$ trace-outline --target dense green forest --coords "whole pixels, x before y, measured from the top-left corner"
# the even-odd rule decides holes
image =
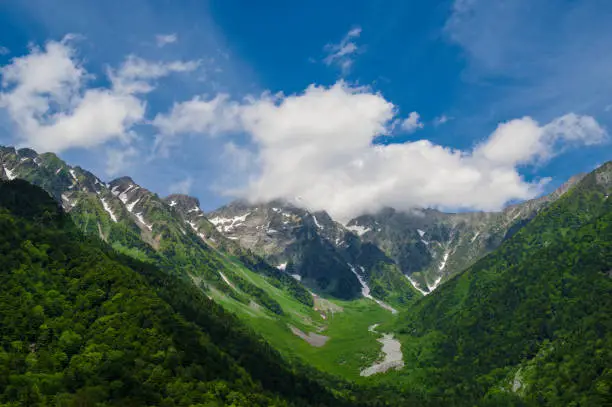
[[[375,389],[358,388],[348,383],[325,376],[306,366],[286,363],[275,350],[236,319],[210,300],[195,286],[161,271],[154,266],[118,253],[101,241],[82,234],[57,204],[42,190],[22,180],[0,183],[0,324],[0,404],[11,406],[102,406],[106,405],[145,406],[233,405],[238,406],[271,405],[381,405],[409,402],[412,397],[381,388]],[[423,400],[413,400],[419,406]]]
[[[612,201],[608,197],[612,189],[612,162],[593,173],[539,215],[499,248],[419,302],[399,319],[395,327],[402,335],[403,350],[407,368],[390,379],[423,389],[431,395],[448,399],[478,400],[482,397],[494,403],[516,394],[527,404],[557,406],[595,406],[612,405],[612,243]]]

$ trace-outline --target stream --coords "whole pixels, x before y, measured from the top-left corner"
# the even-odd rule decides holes
[[[382,343],[382,352],[384,356],[383,360],[375,363],[369,367],[364,369],[360,373],[361,376],[369,376],[378,373],[382,373],[391,369],[400,370],[404,365],[400,342],[396,339],[394,339],[393,334],[383,334],[383,336],[376,341]],[[374,324],[368,328],[368,332],[377,332],[376,329],[379,324]]]

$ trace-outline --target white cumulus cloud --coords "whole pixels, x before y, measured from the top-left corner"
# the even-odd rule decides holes
[[[420,114],[415,111],[414,111],[410,113],[408,118],[407,118],[401,122],[401,128],[405,131],[410,133],[424,127],[424,125],[420,120]]]
[[[199,63],[177,61],[165,63],[149,62],[133,56],[128,57],[118,70],[108,70],[111,87],[88,87],[88,81],[93,77],[82,64],[73,45],[74,35],[69,35],[60,41],[48,41],[43,48],[32,47],[29,54],[14,58],[7,65],[0,67],[2,79],[2,90],[0,94],[0,108],[4,108],[14,123],[20,143],[45,151],[61,151],[71,148],[85,148],[97,146],[112,140],[118,140],[125,143],[130,139],[129,131],[134,125],[144,121],[146,103],[137,94],[149,92],[155,87],[152,81],[173,72],[183,72],[195,69]]]
[[[116,72],[109,68],[108,74],[115,90],[125,93],[147,93],[156,88],[152,81],[168,75],[172,73],[188,72],[193,71],[200,65],[200,61],[182,61],[160,62],[152,62],[130,54]]]
[[[510,200],[531,198],[540,193],[546,180],[527,182],[518,171],[518,166],[546,161],[571,145],[590,145],[605,142],[607,134],[592,117],[569,114],[542,125],[527,117],[502,124],[486,139],[470,150],[459,150],[435,144],[426,140],[385,145],[372,144],[375,138],[388,134],[397,120],[397,108],[380,94],[363,87],[353,87],[342,81],[328,87],[311,85],[303,93],[286,96],[266,94],[238,102],[227,97],[201,98],[175,105],[171,112],[157,119],[161,133],[168,132],[176,136],[182,133],[197,133],[212,134],[240,132],[248,134],[254,147],[252,156],[248,156],[249,167],[240,194],[254,201],[265,201],[277,198],[290,199],[301,197],[300,203],[314,210],[326,210],[340,220],[387,206],[403,209],[422,207],[456,208],[491,210],[498,209]]]
[[[170,147],[178,143],[177,134],[201,133],[211,135],[215,135],[241,129],[237,118],[239,111],[239,105],[230,101],[228,94],[219,94],[211,99],[197,96],[188,101],[174,104],[170,112],[157,114],[152,123],[159,131],[155,141],[154,150],[156,155],[168,156]]]
[[[545,125],[541,125],[529,117],[513,120],[500,124],[495,131],[489,138],[475,149],[475,156],[484,158],[489,161],[505,165],[535,164],[548,161],[564,149],[573,144],[593,145],[603,143],[607,136],[606,132],[591,116],[580,116],[573,113],[569,113],[552,121]]]

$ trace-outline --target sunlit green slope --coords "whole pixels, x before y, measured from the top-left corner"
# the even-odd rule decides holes
[[[484,397],[492,400],[493,405],[501,400],[518,399],[530,404],[557,406],[565,405],[596,406],[609,405],[612,401],[612,228],[612,163],[608,163],[586,177],[557,201],[539,213],[533,220],[499,248],[419,302],[409,311],[399,317],[396,327],[402,337],[406,368],[391,379],[450,400],[476,400]]]

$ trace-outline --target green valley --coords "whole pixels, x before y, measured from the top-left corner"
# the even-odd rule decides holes
[[[236,315],[258,332],[272,345],[288,358],[307,362],[324,371],[354,380],[359,378],[359,372],[379,358],[380,345],[376,340],[378,336],[367,331],[372,324],[388,323],[395,317],[390,311],[381,307],[372,300],[366,298],[350,301],[314,296],[312,306],[298,301],[286,291],[274,286],[269,279],[244,267],[230,256],[227,256],[227,270],[225,276],[232,290],[228,292],[213,289],[208,293],[212,299]],[[282,310],[282,316],[263,308],[253,301],[241,301],[239,296],[243,293],[239,285],[234,283],[236,278],[244,279],[268,294],[272,300],[279,304]],[[324,346],[313,345],[293,332],[292,327],[304,332],[318,335]]]

